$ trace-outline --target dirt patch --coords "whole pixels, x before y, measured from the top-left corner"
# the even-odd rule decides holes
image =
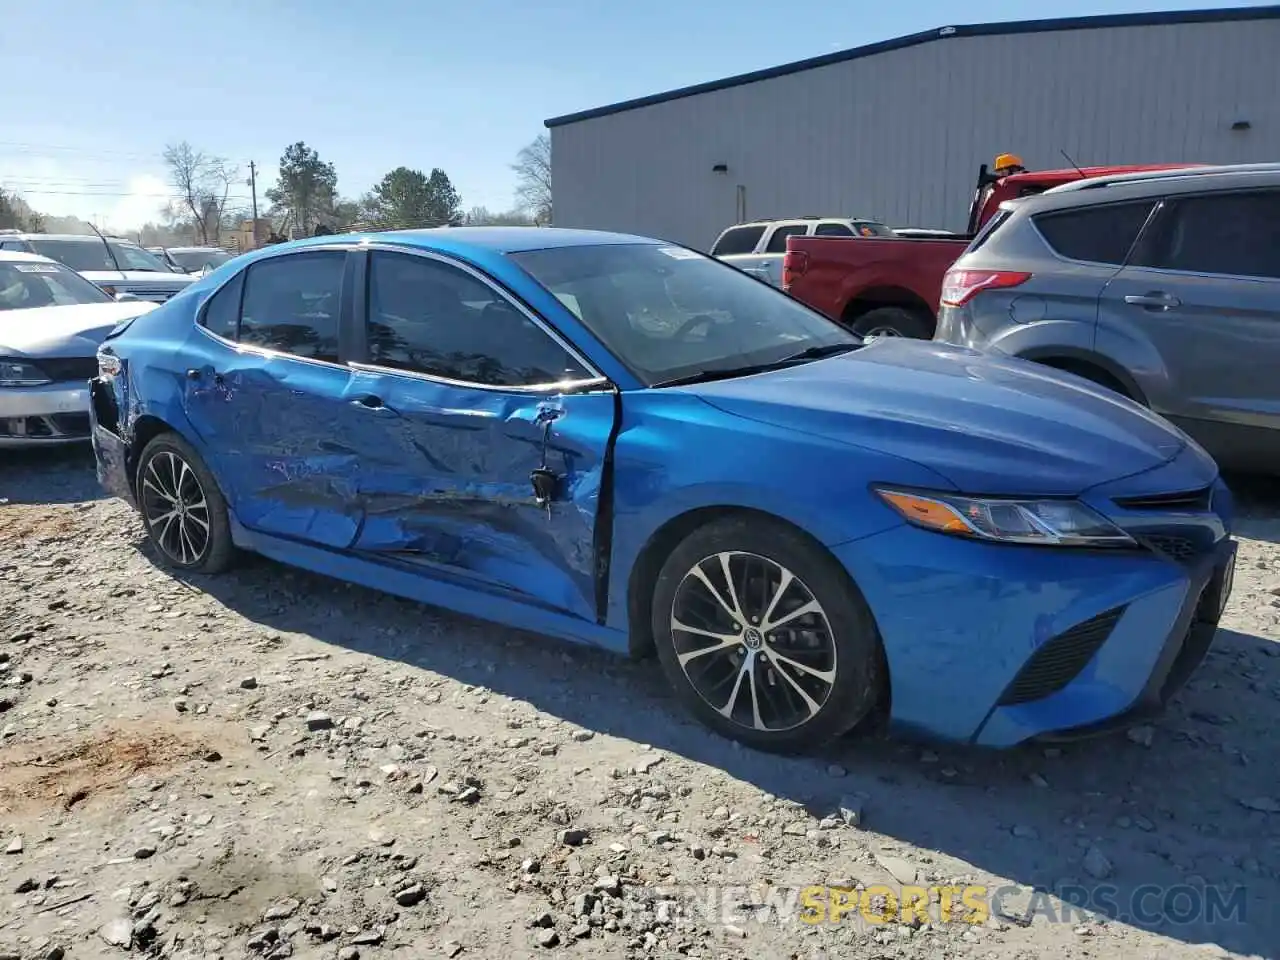
[[[7,505],[0,508],[0,539],[11,540],[32,540],[39,543],[47,543],[68,540],[83,533],[83,526],[75,508],[25,505]]]
[[[214,752],[210,745],[190,735],[169,730],[119,728],[103,732],[72,744],[43,741],[21,754],[0,760],[0,810],[9,812],[26,803],[56,803],[66,809],[121,786],[139,774],[158,771],[197,759],[212,757]]]

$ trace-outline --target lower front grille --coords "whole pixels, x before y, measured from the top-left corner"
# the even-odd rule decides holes
[[[88,413],[74,413],[42,416],[0,418],[0,438],[27,440],[84,439],[90,436],[90,422]]]
[[[1074,680],[1106,641],[1125,610],[1120,607],[1102,613],[1052,638],[1037,649],[1008,686],[998,702],[1000,706],[1020,704],[1042,699],[1063,689]]]
[[[1212,550],[1212,544],[1202,545],[1193,539],[1176,535],[1152,534],[1139,536],[1140,541],[1153,550],[1173,560],[1183,564],[1190,563]]]

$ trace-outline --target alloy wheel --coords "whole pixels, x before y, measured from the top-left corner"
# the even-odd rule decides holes
[[[870,330],[862,335],[865,340],[869,340],[881,337],[898,337],[902,335],[894,328],[886,326],[878,326]]]
[[[713,709],[732,722],[759,732],[775,732],[794,729],[816,718],[833,690],[836,678],[836,647],[832,628],[824,610],[807,586],[787,568],[765,557],[745,552],[721,552],[702,559],[685,574],[674,595],[670,625],[677,661],[694,691]]]
[[[143,516],[161,550],[173,561],[183,566],[192,566],[201,561],[209,549],[211,538],[209,507],[205,492],[195,472],[183,458],[169,450],[162,450],[146,462],[140,485],[140,497]]]

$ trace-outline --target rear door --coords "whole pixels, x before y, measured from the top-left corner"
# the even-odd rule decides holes
[[[354,546],[366,554],[418,566],[431,575],[592,621],[597,617],[595,541],[606,454],[614,427],[615,397],[610,386],[540,319],[475,268],[434,254],[373,248],[367,255],[367,295],[358,304],[361,362],[354,364],[368,452],[361,465],[360,495],[368,513]]]
[[[340,333],[344,316],[349,315],[354,276],[345,250],[335,248],[277,255],[254,263],[227,282],[205,303],[188,347],[196,358],[187,374],[184,397],[186,415],[203,444],[238,521],[253,530],[336,548],[347,547],[355,537],[363,517],[356,477],[361,461],[372,450],[366,410],[353,402],[353,372],[344,364],[349,352]]]
[[[1235,465],[1275,463],[1280,453],[1280,189],[1180,195],[1164,201],[1126,268],[1107,287],[1103,297],[1098,342],[1110,351],[1128,350],[1143,366],[1141,379],[1152,408],[1176,420],[1218,457]]]

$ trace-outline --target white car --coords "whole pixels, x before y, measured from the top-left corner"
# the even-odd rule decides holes
[[[88,381],[98,375],[96,350],[108,333],[120,323],[155,309],[156,304],[134,300],[119,302],[73,270],[49,258],[26,253],[0,250],[0,447],[39,446],[86,441],[90,438]]]
[[[114,237],[25,233],[0,233],[0,252],[15,251],[37,254],[60,262],[99,286],[112,296],[125,296],[155,303],[163,303],[200,278],[195,276],[174,272],[153,254],[134,243]]]
[[[785,220],[758,221],[731,226],[721,233],[710,251],[712,256],[776,287],[781,287],[786,241],[789,236],[894,237],[894,232],[882,223],[866,218],[807,217]]]

